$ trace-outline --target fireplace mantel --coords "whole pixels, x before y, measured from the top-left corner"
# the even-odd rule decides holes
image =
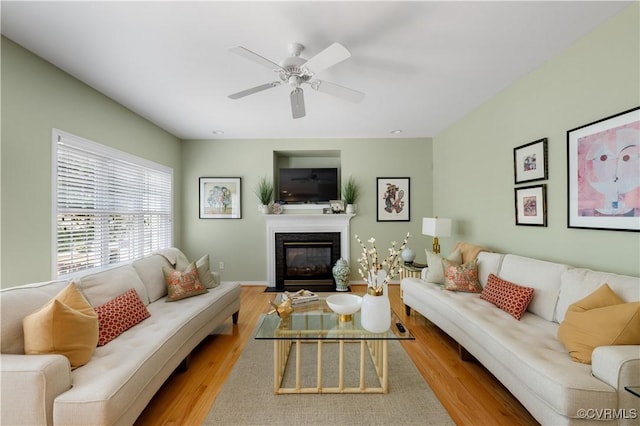
[[[340,249],[342,258],[349,261],[350,245],[350,219],[356,215],[350,214],[283,214],[279,215],[264,215],[266,226],[266,232],[267,274],[268,286],[272,287],[276,287],[275,244],[275,237],[276,233],[306,233],[329,232],[339,232],[341,237]]]

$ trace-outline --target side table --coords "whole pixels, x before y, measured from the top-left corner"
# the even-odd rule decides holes
[[[414,263],[412,264],[402,263],[399,272],[399,279],[408,278],[421,278],[422,270],[427,266],[423,265],[416,264]]]

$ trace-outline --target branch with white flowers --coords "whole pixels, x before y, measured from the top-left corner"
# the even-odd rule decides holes
[[[356,234],[355,237],[362,249],[361,257],[358,259],[359,267],[358,271],[361,277],[369,286],[378,288],[387,285],[398,274],[400,267],[400,254],[407,244],[410,234],[408,232],[400,247],[396,249],[396,241],[391,242],[391,246],[388,250],[389,254],[383,259],[382,263],[378,263],[379,258],[377,249],[375,245],[375,238],[368,239],[369,249]],[[382,269],[385,273],[379,274]]]

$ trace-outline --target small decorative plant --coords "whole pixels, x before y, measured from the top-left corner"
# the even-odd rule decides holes
[[[272,199],[274,188],[272,182],[265,177],[262,177],[259,182],[254,192],[258,198],[262,205],[269,205]]]
[[[343,184],[342,189],[342,198],[346,204],[353,204],[357,201],[359,194],[359,189],[354,179],[351,175]]]

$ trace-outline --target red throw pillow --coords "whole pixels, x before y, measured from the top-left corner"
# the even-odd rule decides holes
[[[98,346],[102,346],[114,339],[127,330],[150,316],[150,314],[134,288],[129,290],[95,309],[98,315],[99,329],[99,335]]]
[[[502,279],[493,274],[490,274],[487,282],[479,297],[495,305],[499,308],[508,313],[518,320],[520,319],[527,308],[533,297],[534,289],[532,288],[524,287]]]

